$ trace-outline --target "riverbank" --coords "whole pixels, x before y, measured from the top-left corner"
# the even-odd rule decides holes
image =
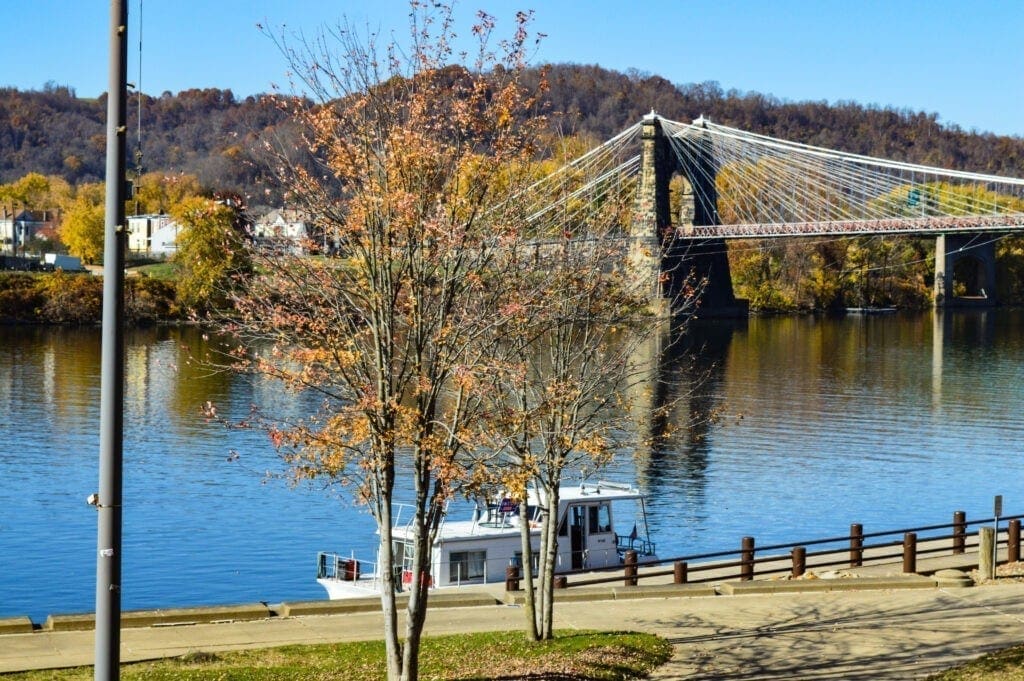
[[[139,640],[122,651],[122,661],[129,662],[182,655],[198,650],[212,652],[304,642],[317,643],[376,639],[380,632],[380,599],[367,598],[166,609],[122,612],[121,620],[122,641]],[[719,565],[708,572],[713,581],[702,584],[674,584],[668,576],[653,575],[639,585],[623,586],[621,582],[556,590],[556,615],[572,604],[591,604],[595,610],[620,609],[624,618],[633,606],[656,601],[669,610],[679,607],[696,611],[709,604],[701,599],[735,601],[740,612],[749,599],[818,594],[831,601],[856,593],[888,594],[912,591],[959,591],[975,583],[966,576],[979,564],[977,550],[936,556],[931,550],[918,564],[919,574],[904,574],[902,562],[884,558],[867,559],[864,566],[846,569],[827,578],[737,580],[734,565]],[[51,615],[39,626],[26,617],[0,618],[0,649],[12,652],[0,652],[0,672],[89,665],[95,617],[91,614]],[[522,591],[508,592],[496,583],[433,591],[428,622],[440,620],[464,627],[455,631],[488,632],[477,612],[521,611]],[[293,640],[294,629],[270,624],[309,618],[353,618],[361,624],[340,638]],[[1024,606],[1024,583],[1020,583],[1013,564],[1003,566],[1012,582],[1018,585]],[[847,556],[843,551],[821,556],[826,564]],[[353,628],[343,620],[338,621],[342,629]],[[364,625],[368,618],[377,624],[376,628]],[[404,596],[399,597],[400,611],[404,611]],[[249,632],[255,637],[247,641],[242,633]],[[693,605],[681,606],[673,601],[686,601]],[[609,625],[601,625],[600,629],[617,630]],[[995,581],[976,588],[989,588]]]
[[[103,279],[87,272],[69,273],[60,271],[51,273],[0,272],[0,324],[99,325],[102,315]],[[176,287],[172,281],[148,276],[133,276],[125,280],[125,315],[128,323],[138,325],[170,321],[179,321],[184,317],[177,299]]]
[[[901,588],[897,579],[886,587],[870,590],[810,590],[797,593],[760,593],[738,596],[686,596],[683,589],[674,598],[648,590],[648,598],[565,600],[556,601],[556,627],[564,629],[623,631],[634,630],[661,636],[673,644],[673,659],[652,674],[653,679],[711,678],[722,679],[909,679],[936,673],[990,651],[1015,645],[1024,639],[1024,583],[996,583],[969,588]],[[380,612],[351,612],[342,614],[285,616],[257,620],[123,629],[121,661],[125,662],[287,645],[379,640],[382,622]],[[57,631],[0,636],[0,672],[90,665],[94,654],[93,631]],[[426,629],[428,636],[517,629],[522,626],[522,609],[493,602],[489,605],[434,607],[428,614]]]
[[[991,650],[1006,648],[1024,639],[1024,589],[1018,564],[1002,565],[1002,579],[974,586],[967,576],[978,564],[977,549],[950,554],[946,537],[921,547],[924,555],[915,563],[919,574],[903,574],[905,563],[866,553],[864,566],[819,572],[814,578],[737,580],[735,564],[715,565],[707,584],[673,584],[670,576],[653,574],[639,586],[623,586],[621,582],[556,590],[556,627],[564,629],[632,630],[659,636],[673,644],[673,658],[650,678],[866,679],[913,678],[942,671]],[[377,598],[123,612],[121,659],[124,663],[172,657],[216,655],[228,651],[313,643],[379,640],[382,623],[378,599]],[[92,615],[53,615],[39,627],[25,617],[0,621],[0,672],[87,666],[95,656]],[[521,592],[507,593],[494,584],[433,592],[427,622],[428,636],[517,630],[522,625]],[[820,556],[825,566],[850,558],[846,550]]]

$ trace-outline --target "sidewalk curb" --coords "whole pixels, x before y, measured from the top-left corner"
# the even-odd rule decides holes
[[[807,580],[747,581],[732,581],[721,584],[718,589],[722,595],[737,596],[759,594],[843,591],[937,588],[937,580],[917,575],[907,575],[900,577],[861,577]]]
[[[825,579],[731,581],[718,583],[698,583],[627,586],[585,587],[555,590],[555,602],[571,602],[657,598],[687,598],[817,592],[937,588],[940,580],[918,575],[881,577],[849,577]],[[121,628],[136,628],[259,620],[280,617],[295,617],[380,612],[380,599],[372,598],[287,602],[271,605],[265,603],[150,610],[126,611],[121,614]],[[29,617],[19,616],[0,619],[0,636],[38,632],[85,631],[95,629],[95,616],[91,613],[50,615],[42,626],[36,627]],[[436,593],[429,595],[428,607],[432,609],[473,607],[501,605],[520,606],[525,603],[525,592],[476,592]],[[397,606],[401,609],[405,607],[407,596],[399,596]]]

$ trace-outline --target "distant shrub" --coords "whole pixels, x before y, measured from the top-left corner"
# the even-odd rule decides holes
[[[756,287],[749,287],[743,292],[747,295],[750,307],[755,310],[777,312],[791,312],[797,310],[798,306],[791,296],[780,290],[774,282],[760,282]]]
[[[1024,305],[1024,238],[1018,237],[1009,237],[1001,240],[997,246],[997,270],[996,275],[998,300],[1001,304],[1012,305]]]
[[[39,276],[21,272],[0,272],[0,321],[9,322],[32,321],[37,318],[38,310],[43,304],[44,296],[39,287]]]
[[[146,276],[129,278],[126,282],[126,316],[129,322],[136,323],[150,323],[162,320],[177,319],[180,315],[180,309],[176,300],[176,289],[174,283],[170,281]]]

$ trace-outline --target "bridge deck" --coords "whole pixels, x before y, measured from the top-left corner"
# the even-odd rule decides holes
[[[754,224],[736,224],[679,228],[676,235],[677,239],[699,239],[718,238],[729,239],[810,236],[861,236],[885,234],[914,235],[936,235],[946,233],[1013,232],[1024,231],[1024,214],[1004,214],[981,216],[938,216],[914,218],[894,218],[869,220],[817,221],[786,223]]]

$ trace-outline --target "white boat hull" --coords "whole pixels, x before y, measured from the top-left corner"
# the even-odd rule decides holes
[[[380,581],[370,576],[354,580],[344,580],[325,578],[316,579],[317,581],[326,591],[330,600],[339,600],[357,598],[380,597]]]

